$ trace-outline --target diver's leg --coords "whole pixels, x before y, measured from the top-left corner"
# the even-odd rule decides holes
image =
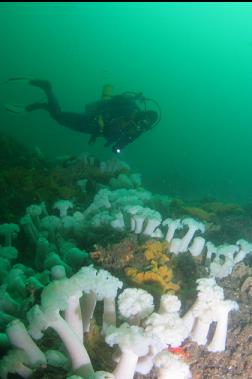
[[[72,112],[60,112],[56,115],[52,116],[58,123],[64,126],[73,130],[78,131],[84,133],[90,133],[90,127],[87,118],[85,114],[83,114]]]
[[[27,111],[31,111],[39,109],[43,109],[49,112],[52,118],[62,125],[73,130],[78,131],[84,133],[93,133],[92,126],[90,125],[90,121],[85,114],[83,114],[72,112],[62,112],[60,106],[53,92],[51,83],[46,80],[34,79],[29,81],[29,84],[40,88],[44,91],[47,97],[47,103],[36,103],[29,105],[26,109]]]
[[[47,99],[48,106],[48,110],[51,115],[51,116],[56,115],[61,112],[61,109],[59,104],[53,92],[52,86],[50,82],[46,80],[34,79],[32,80],[30,80],[29,83],[30,85],[38,87],[42,89],[46,95]]]
[[[32,104],[26,108],[29,112],[30,111],[38,109],[43,109],[49,112],[50,116],[60,124],[71,129],[83,132],[86,132],[87,125],[86,125],[85,115],[72,112],[62,112],[60,106],[53,92],[52,86],[50,82],[46,80],[34,79],[29,81],[29,84],[38,87],[42,89],[46,95],[47,99],[47,104],[42,104],[36,103]]]
[[[65,112],[59,111],[55,112],[48,103],[41,103],[37,102],[26,106],[25,109],[27,112],[31,112],[37,110],[44,110],[48,112],[54,120],[55,120],[60,124],[68,128],[85,133],[90,133],[89,129],[85,114],[80,114],[72,112]]]

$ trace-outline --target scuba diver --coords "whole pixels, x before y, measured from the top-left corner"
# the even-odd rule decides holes
[[[112,145],[112,152],[120,153],[122,149],[144,133],[152,129],[160,120],[160,109],[157,103],[153,100],[145,98],[141,93],[128,92],[112,96],[112,85],[104,85],[101,99],[85,106],[85,113],[68,112],[62,111],[53,91],[51,83],[46,80],[19,78],[8,79],[7,82],[17,80],[28,80],[28,84],[39,88],[43,90],[46,96],[46,101],[38,101],[23,107],[15,105],[6,105],[6,110],[16,113],[23,111],[30,112],[38,110],[44,110],[48,112],[52,118],[62,125],[78,132],[90,134],[89,144],[94,143],[98,137],[103,137],[106,141],[105,147]],[[157,107],[157,111],[153,110],[147,109],[147,105],[150,101]]]

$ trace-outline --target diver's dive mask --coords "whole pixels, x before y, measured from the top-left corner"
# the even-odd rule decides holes
[[[137,126],[137,130],[142,131],[147,131],[151,129],[157,123],[158,119],[159,116],[157,112],[152,110],[147,110],[149,111],[140,111],[138,115],[138,117],[136,117]]]
[[[161,118],[161,109],[158,103],[158,102],[153,99],[147,98],[142,94],[144,93],[129,92],[125,92],[124,95],[127,95],[133,98],[135,102],[139,105],[139,107],[141,110],[140,114],[141,116],[139,120],[141,126],[142,125],[142,130],[149,130],[155,126],[160,122]],[[155,106],[157,110],[152,110],[148,109],[149,104],[153,104]]]

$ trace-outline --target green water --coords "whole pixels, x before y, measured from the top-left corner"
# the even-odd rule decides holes
[[[12,76],[32,76],[51,80],[63,109],[83,112],[85,104],[100,97],[102,85],[108,82],[113,84],[115,93],[127,91],[142,91],[146,96],[156,98],[162,109],[162,121],[155,129],[141,137],[123,151],[121,158],[130,164],[133,171],[142,173],[144,185],[149,189],[158,192],[192,198],[208,197],[228,201],[252,202],[251,142],[252,138],[252,3],[43,3],[0,3],[0,39],[1,43],[0,82]],[[6,112],[1,105],[7,102],[28,103],[42,97],[41,91],[20,83],[13,83],[0,87],[0,129],[29,146],[38,146],[45,155],[50,157],[87,151],[103,159],[111,158],[114,154],[103,146],[103,140],[91,147],[87,143],[89,136],[63,128],[41,111],[22,115],[13,115]]]

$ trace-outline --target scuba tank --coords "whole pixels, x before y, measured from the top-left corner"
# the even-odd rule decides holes
[[[112,98],[113,94],[113,86],[109,84],[107,84],[103,86],[101,96],[101,101],[105,100],[109,100]],[[96,101],[88,104],[86,104],[85,108],[87,112],[88,113],[92,113],[97,111],[97,106],[99,105],[100,101]]]

